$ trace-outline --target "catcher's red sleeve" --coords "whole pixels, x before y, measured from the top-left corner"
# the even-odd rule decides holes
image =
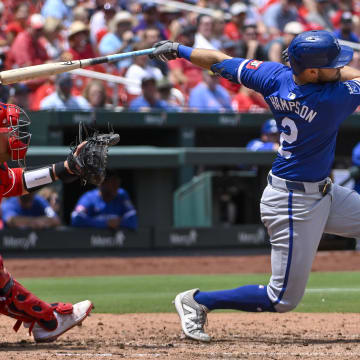
[[[23,190],[22,176],[23,170],[22,168],[15,168],[11,169],[6,166],[7,170],[7,174],[5,173],[1,177],[3,181],[4,187],[3,193],[2,196],[5,197],[19,196],[22,194]]]

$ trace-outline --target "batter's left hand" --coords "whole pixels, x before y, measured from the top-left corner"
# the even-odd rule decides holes
[[[150,59],[156,59],[161,61],[166,62],[169,60],[173,60],[177,58],[178,58],[178,51],[179,43],[170,41],[169,40],[165,40],[155,43],[153,46],[155,49],[152,54],[148,55]]]

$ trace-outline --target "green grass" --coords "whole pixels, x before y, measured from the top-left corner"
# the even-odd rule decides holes
[[[232,288],[248,284],[266,284],[269,278],[268,274],[251,274],[247,275],[241,274],[232,274],[228,275],[165,275],[96,277],[19,279],[21,282],[38,296],[49,302],[60,301],[76,302],[86,299],[92,300],[96,307],[95,312],[102,313],[168,312],[175,311],[171,302],[178,292],[197,287],[207,291]],[[360,294],[360,272],[334,272],[332,273],[313,273],[310,278],[305,296],[296,311],[305,312],[358,312],[360,308],[359,302]]]

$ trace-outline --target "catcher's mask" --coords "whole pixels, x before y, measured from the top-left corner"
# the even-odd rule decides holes
[[[31,123],[30,119],[23,109],[15,105],[11,104],[0,103],[0,134],[7,134],[8,138],[8,147],[10,155],[12,160],[18,161],[21,166],[24,166],[23,161],[25,158],[26,154],[30,141],[31,137],[31,133],[29,131],[30,123]]]

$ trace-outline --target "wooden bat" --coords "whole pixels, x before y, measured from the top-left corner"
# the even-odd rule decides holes
[[[53,63],[49,63],[8,70],[0,72],[0,84],[5,85],[16,83],[23,81],[67,72],[75,69],[87,67],[92,65],[116,62],[125,58],[151,54],[154,50],[154,48],[135,51],[119,54],[115,54],[101,57],[79,60]]]

